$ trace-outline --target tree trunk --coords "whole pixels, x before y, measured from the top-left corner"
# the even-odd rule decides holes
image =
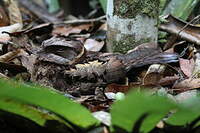
[[[116,52],[125,53],[129,50],[134,48],[140,44],[142,43],[151,42],[157,42],[158,30],[157,26],[158,22],[159,10],[159,0],[108,0],[107,13],[108,30],[107,37],[108,37],[107,42],[107,48],[109,52]]]

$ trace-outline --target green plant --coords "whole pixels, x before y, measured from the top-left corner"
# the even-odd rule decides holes
[[[138,129],[142,132],[146,133],[153,129],[157,123],[165,117],[170,110],[176,107],[174,103],[170,102],[167,98],[156,96],[151,96],[147,93],[131,92],[133,93],[128,94],[128,95],[125,100],[116,102],[112,107],[111,113],[112,117],[112,122],[113,126],[122,128],[129,132],[131,132],[134,128],[134,130]]]
[[[105,13],[106,13],[107,5],[107,0],[99,0],[100,3]]]
[[[200,0],[160,0],[160,6],[161,10],[160,13],[163,17],[163,15],[172,14],[172,15],[182,19],[185,20],[186,20],[193,10],[196,5],[200,2]],[[99,0],[100,3],[105,13],[106,13],[107,1],[108,0]]]
[[[46,127],[48,122],[52,121],[56,121],[59,125],[55,126],[49,126],[59,133],[66,132],[78,133],[79,132],[86,132],[90,129],[99,126],[100,122],[93,117],[89,111],[80,105],[70,100],[58,92],[51,89],[38,86],[34,85],[28,85],[20,83],[14,81],[4,80],[0,79],[0,121],[6,113],[10,113],[21,116],[27,119],[32,121],[38,125],[42,127]],[[124,100],[119,100],[114,103],[111,108],[112,125],[110,127],[111,131],[116,132],[125,133],[136,132],[141,133],[139,132],[147,133],[156,127],[157,123],[165,118],[165,122],[170,125],[179,126],[183,126],[193,122],[193,127],[197,127],[200,126],[200,122],[198,118],[200,117],[200,97],[195,97],[180,104],[178,104],[170,100],[166,97],[162,96],[153,95],[147,92],[134,92],[129,93]],[[20,123],[14,123],[17,125]]]
[[[66,98],[66,97],[51,89],[45,88],[39,86],[33,85],[28,85],[21,83],[19,83],[14,81],[2,80],[1,78],[0,82],[1,86],[0,87],[0,110],[1,110],[17,114],[27,118],[33,121],[42,126],[45,126],[46,121],[53,120],[58,121],[63,123],[70,128],[76,127],[75,128],[79,127],[81,131],[81,129],[86,129],[92,126],[97,126],[100,122],[94,118],[87,109],[86,109],[77,103],[74,102]]]
[[[183,20],[186,20],[192,12],[194,8],[200,1],[200,0],[172,0],[167,4],[166,5],[166,6],[161,13],[163,15],[172,14],[172,15],[177,17]]]
[[[200,97],[195,97],[184,102],[180,104],[178,104],[172,101],[165,97],[154,95],[150,95],[149,93],[145,92],[133,92],[129,94],[128,94],[124,101],[117,101],[112,107],[111,113],[112,117],[112,127],[115,132],[118,132],[118,130],[123,131],[128,133],[132,132],[143,133],[147,133],[151,131],[152,129],[156,127],[157,123],[165,118],[165,122],[170,125],[175,126],[186,126],[187,124],[194,123],[196,120],[194,128],[200,126],[200,119],[199,121],[200,113]]]

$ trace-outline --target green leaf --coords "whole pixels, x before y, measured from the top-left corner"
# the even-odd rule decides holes
[[[146,133],[155,127],[158,122],[163,118],[164,118],[167,113],[172,109],[175,108],[175,105],[166,99],[166,98],[158,96],[151,96],[145,93],[142,93],[135,92],[128,94],[125,100],[119,101],[116,102],[112,107],[111,113],[112,119],[112,124],[114,127],[118,127],[124,129],[129,132],[131,132],[133,128],[136,124],[138,122],[144,118],[144,119],[141,125],[140,131]]]
[[[169,14],[173,14],[172,15],[182,19],[185,20],[186,20],[193,10],[194,8],[198,3],[199,1],[200,3],[200,0],[171,0],[168,4],[164,10],[162,14],[162,16]]]
[[[199,117],[200,117],[200,99],[199,97],[196,97],[192,98],[183,102],[184,103],[179,104],[177,108],[176,113],[175,113],[170,117],[169,118],[166,122],[173,125],[184,125],[190,123]]]
[[[48,5],[48,11],[51,13],[55,13],[56,12],[60,9],[59,2],[58,0],[46,0],[46,1]]]
[[[162,12],[165,7],[169,2],[171,0],[160,0],[160,12]]]
[[[106,13],[107,5],[107,0],[99,0],[100,3],[104,11],[104,13]]]
[[[39,110],[32,106],[26,104],[20,103],[20,102],[9,99],[0,98],[0,110],[6,111],[12,113],[23,116],[23,117],[28,118],[28,119],[33,121],[39,125],[42,126],[44,126],[47,121],[50,120],[55,120],[59,122],[63,123],[69,127],[71,126],[69,125],[63,120],[56,116],[52,114],[50,114],[46,112]]]
[[[80,105],[68,99],[62,95],[51,89],[39,87],[37,86],[31,86],[24,84],[18,83],[13,81],[3,80],[1,78],[0,83],[0,99],[11,99],[15,101],[22,102],[22,103],[41,107],[54,113],[58,115],[76,125],[82,128],[87,128],[91,126],[98,125],[99,121],[94,118],[89,111]]]

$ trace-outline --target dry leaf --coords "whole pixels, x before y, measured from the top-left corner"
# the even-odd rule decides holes
[[[198,53],[196,53],[195,58],[196,56],[195,61],[195,62],[192,73],[192,77],[199,78],[200,78],[200,54]]]
[[[172,85],[180,78],[176,75],[172,76],[168,76],[161,79],[159,79],[161,80],[157,83],[162,86]]]
[[[86,49],[86,50],[95,52],[99,52],[103,47],[104,45],[104,41],[102,41],[100,42],[93,39],[87,39],[84,44],[84,46]]]
[[[174,90],[184,91],[193,89],[200,88],[200,78],[196,78],[198,79],[186,79],[180,82],[175,84],[173,87]]]
[[[22,51],[21,49],[17,49],[17,50],[9,52],[5,54],[0,56],[0,62],[8,62],[21,55]]]
[[[6,4],[9,14],[10,22],[10,24],[14,24],[17,23],[21,24],[22,28],[21,26],[22,29],[23,25],[22,16],[18,6],[17,0],[4,0]]]
[[[191,77],[193,68],[194,68],[194,60],[192,59],[188,60],[188,59],[179,58],[180,67],[182,71],[187,77]]]
[[[127,85],[113,84],[111,84],[107,86],[106,92],[111,92],[115,93],[120,92],[127,93],[131,87]]]
[[[5,12],[3,7],[0,5],[0,27],[9,25],[9,19]]]
[[[83,45],[80,41],[74,40],[70,40],[69,38],[59,37],[53,37],[47,40],[43,41],[42,45],[42,49],[40,51],[39,56],[39,60],[40,60],[57,63],[58,64],[67,65],[72,64],[81,60],[84,56],[86,51]]]
[[[90,28],[90,27],[94,26],[91,24],[80,24],[82,25],[74,26],[68,26],[70,27],[62,26],[58,26],[55,28],[54,29],[52,33],[54,35],[61,35],[68,36],[68,35],[73,33],[73,34],[77,33],[75,34],[79,33],[84,30],[88,31]]]
[[[154,64],[150,66],[143,79],[143,85],[158,85],[158,81],[161,79],[166,68],[166,67],[167,66],[158,64]]]
[[[165,23],[161,24],[159,28],[164,31],[166,31],[172,34],[174,34],[183,39],[192,43],[194,43],[200,45],[200,37],[199,30],[200,32],[200,27],[190,24],[188,24],[185,22],[179,19],[172,16],[173,15],[169,15],[164,18],[168,21]]]
[[[11,26],[0,27],[0,41],[1,41],[5,42],[10,40],[10,36],[8,34],[4,33],[1,32],[7,32],[12,33],[17,31],[21,29],[21,24],[17,23],[18,24],[9,25]]]

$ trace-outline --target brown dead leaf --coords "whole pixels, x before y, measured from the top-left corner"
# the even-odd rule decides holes
[[[45,34],[50,34],[52,32],[53,28],[53,24],[49,23],[43,23],[45,24],[41,24],[31,28],[24,31],[22,31],[22,33],[34,35],[39,35],[37,36]]]
[[[115,93],[120,92],[126,93],[129,91],[130,87],[127,85],[111,84],[107,86],[106,92],[111,92]]]
[[[173,35],[170,35],[172,36],[168,36],[170,37],[168,38],[166,43],[163,48],[165,50],[169,49],[173,47],[177,40],[177,37]]]
[[[9,24],[9,19],[5,12],[3,7],[0,5],[0,27],[4,26],[8,26]]]
[[[176,75],[172,76],[168,76],[163,78],[159,80],[158,84],[162,86],[172,85],[180,78]]]
[[[105,23],[101,25],[99,29],[99,30],[103,30],[107,31],[107,24]]]
[[[32,53],[37,53],[35,52],[39,50],[39,47],[43,41],[49,38],[52,30],[53,29],[53,25],[49,23],[45,23],[45,24],[38,25],[34,27],[23,30],[18,31],[16,32],[12,32],[8,34],[11,36],[13,44],[15,44],[19,47],[23,47],[24,48],[28,51]]]
[[[99,111],[106,110],[110,107],[104,103],[103,103],[96,101],[97,102],[93,101],[95,102],[85,102],[81,104],[85,106],[92,112],[96,112]]]
[[[194,66],[192,72],[192,77],[199,78],[200,78],[200,53],[196,53],[195,56],[195,61]]]
[[[161,24],[159,28],[164,31],[166,31],[172,34],[178,35],[176,36],[179,37],[189,42],[194,43],[200,45],[200,37],[199,30],[200,32],[200,27],[190,24],[188,24],[185,22],[179,19],[172,16],[173,15],[168,15],[168,17],[167,15],[165,19],[169,22]]]
[[[17,50],[9,52],[5,54],[0,56],[0,62],[8,62],[21,55],[22,51],[21,49],[17,49]]]
[[[155,72],[153,72],[148,74],[144,77],[143,81],[143,85],[146,85],[144,86],[149,85],[158,85],[159,80],[162,78],[162,74]]]
[[[180,82],[175,84],[172,88],[175,90],[179,91],[183,90],[182,91],[190,90],[198,88],[200,88],[200,78],[194,79],[189,78],[191,79],[186,79]]]
[[[194,66],[194,60],[192,59],[188,60],[188,59],[179,58],[180,67],[182,71],[188,78],[191,77]]]
[[[11,39],[9,35],[2,32],[7,32],[12,33],[17,31],[21,29],[21,24],[17,24],[19,23],[8,26],[0,27],[0,41],[1,41],[5,42],[10,40]]]
[[[42,46],[42,48],[39,54],[40,58],[38,59],[41,60],[51,62],[53,62],[59,64],[67,65],[72,64],[80,60],[84,55],[86,51],[83,45],[80,41],[74,40],[70,40],[69,38],[59,37],[53,37],[47,40],[43,41]]]
[[[74,26],[68,26],[70,27],[62,26],[58,26],[55,28],[54,29],[52,33],[54,35],[60,35],[69,36],[67,35],[74,33],[72,34],[77,34],[84,30],[87,31],[94,25],[92,24],[80,24],[82,25]]]
[[[15,0],[6,0],[5,2],[9,13],[10,23],[11,24],[19,23],[19,24],[23,25],[21,12],[20,11],[18,7],[18,3],[17,2],[19,1]]]
[[[158,64],[154,64],[150,66],[148,70],[143,79],[143,85],[158,85],[158,81],[163,77],[163,74],[166,68],[166,67],[167,66]]]
[[[93,39],[87,39],[84,43],[84,48],[85,46],[86,50],[95,52],[99,52],[103,47],[104,45],[104,41],[102,41],[100,42]]]

